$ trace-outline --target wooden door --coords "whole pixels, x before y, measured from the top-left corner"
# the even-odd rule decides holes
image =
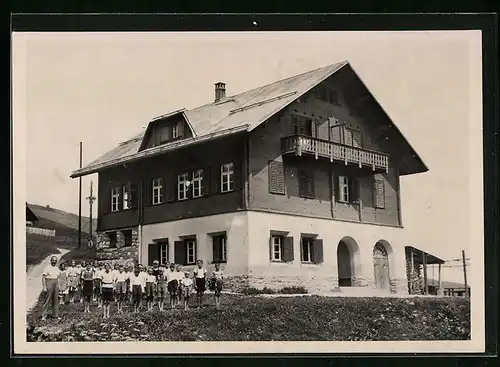
[[[389,275],[389,264],[387,251],[383,245],[379,243],[377,243],[374,248],[373,255],[374,269],[375,285],[377,289],[387,290],[390,286]]]

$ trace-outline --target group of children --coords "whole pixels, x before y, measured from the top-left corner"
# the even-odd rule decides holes
[[[197,308],[201,307],[203,303],[203,295],[206,290],[207,280],[207,271],[203,266],[203,261],[199,259],[191,277],[190,272],[182,272],[180,265],[171,264],[161,265],[155,260],[152,267],[145,267],[140,264],[134,267],[127,267],[116,263],[112,271],[110,264],[84,263],[76,265],[74,260],[67,268],[64,263],[60,265],[60,272],[58,280],[59,290],[59,299],[61,304],[78,301],[84,303],[84,312],[89,313],[91,302],[97,302],[98,307],[104,309],[104,318],[108,318],[110,313],[110,303],[117,302],[117,313],[123,313],[123,302],[133,302],[134,312],[139,312],[144,299],[147,303],[147,310],[151,311],[156,303],[160,311],[164,310],[165,297],[169,296],[169,305],[172,310],[184,300],[184,310],[188,310],[188,305],[192,292],[196,291]],[[220,264],[216,263],[212,275],[208,280],[210,289],[214,292],[216,308],[220,306],[220,299],[223,283],[223,272],[220,268]]]

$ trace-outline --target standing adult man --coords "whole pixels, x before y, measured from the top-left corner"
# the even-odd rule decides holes
[[[50,261],[50,265],[46,266],[43,272],[42,277],[42,283],[43,289],[46,293],[46,297],[43,304],[42,320],[45,320],[48,314],[51,313],[52,318],[56,318],[60,320],[59,313],[59,295],[58,278],[60,273],[60,269],[57,265],[58,260],[56,256],[52,256]]]

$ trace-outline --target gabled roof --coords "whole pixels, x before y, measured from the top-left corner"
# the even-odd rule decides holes
[[[33,222],[35,222],[39,220],[38,218],[29,207],[27,203],[26,204],[26,221]]]
[[[347,60],[294,76],[232,96],[228,96],[220,101],[211,103],[189,110],[181,109],[159,117],[150,122],[147,130],[126,141],[86,166],[73,172],[70,177],[78,177],[97,172],[105,168],[115,166],[147,156],[159,154],[163,152],[199,142],[239,132],[252,130],[342,68],[348,64]],[[155,121],[166,116],[172,116],[181,113],[192,131],[193,137],[142,150],[147,132]]]

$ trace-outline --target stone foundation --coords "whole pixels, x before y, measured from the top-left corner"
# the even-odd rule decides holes
[[[241,275],[237,276],[230,276],[224,277],[224,290],[232,292],[241,292],[246,289],[249,288],[249,279],[248,275]]]
[[[121,265],[126,265],[128,266],[137,264],[139,257],[139,241],[137,228],[132,228],[132,242],[131,246],[126,246],[125,241],[125,236],[122,230],[116,232],[116,247],[114,248],[110,247],[110,243],[109,232],[101,232],[97,234],[96,255],[97,260],[104,263],[109,263],[112,267],[117,263]]]
[[[310,293],[328,293],[334,291],[338,286],[338,277],[313,276],[309,277],[299,276],[294,276],[258,275],[251,274],[249,277],[248,286],[253,288],[262,289],[266,287],[273,290],[277,291],[287,287],[304,287]]]

